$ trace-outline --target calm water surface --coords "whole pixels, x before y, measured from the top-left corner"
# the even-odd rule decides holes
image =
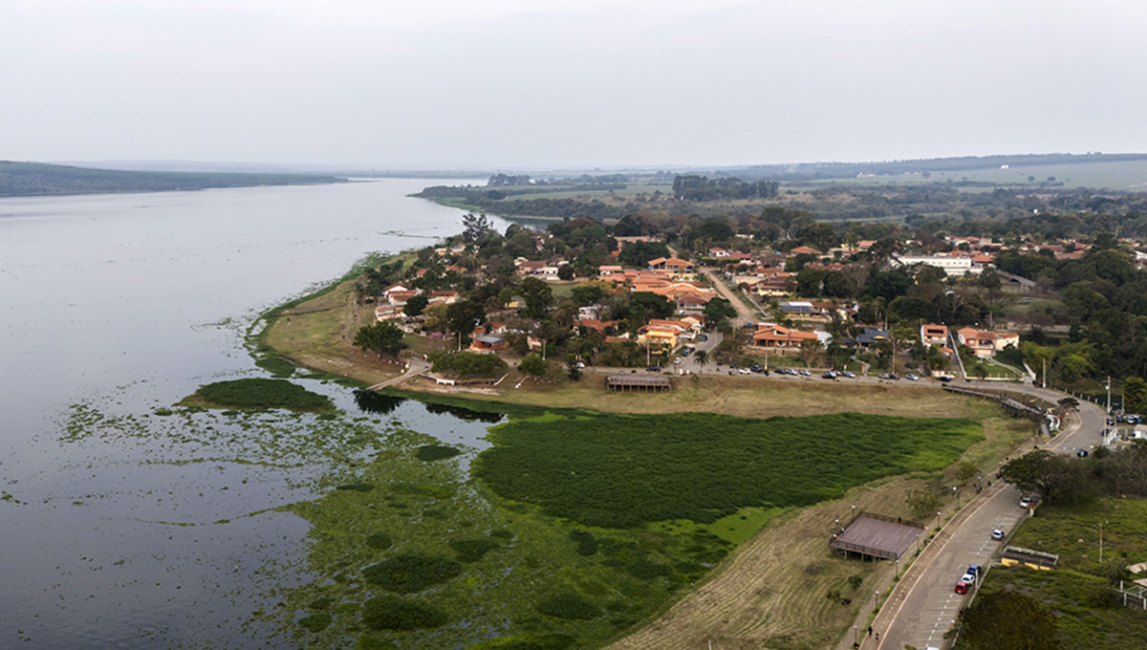
[[[260,375],[242,345],[246,328],[260,311],[346,272],[354,261],[372,251],[392,252],[425,245],[461,230],[461,212],[405,196],[426,186],[426,181],[389,180],[326,186],[0,200],[0,523],[0,648],[72,648],[265,647],[265,637],[250,613],[275,602],[271,583],[290,588],[303,558],[306,523],[296,516],[267,510],[316,495],[315,481],[328,467],[323,456],[273,459],[236,436],[240,425],[212,414],[158,418],[150,413],[178,401],[204,383],[232,377]],[[381,427],[398,422],[449,443],[481,447],[486,425],[429,413],[418,403],[406,402],[389,414],[370,414],[370,424]],[[350,415],[358,412],[348,389],[303,379],[304,386],[331,395]],[[290,435],[304,436],[314,416],[302,416]],[[69,434],[68,423],[86,423]]]

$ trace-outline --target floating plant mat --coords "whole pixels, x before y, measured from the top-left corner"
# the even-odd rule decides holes
[[[969,420],[909,419],[850,415],[750,420],[703,414],[620,416],[571,411],[517,410],[516,419],[492,428],[495,447],[484,450],[451,439],[433,417],[479,429],[502,418],[491,405],[441,404],[421,411],[425,419],[413,420],[401,396],[360,394],[335,401],[369,414],[298,414],[286,411],[219,411],[180,407],[140,415],[112,416],[84,405],[72,408],[64,439],[87,444],[119,436],[160,450],[165,463],[179,457],[260,464],[304,487],[275,511],[297,514],[308,525],[301,556],[293,563],[268,563],[250,588],[274,604],[256,607],[246,625],[298,645],[314,648],[556,648],[599,646],[621,635],[687,591],[739,543],[786,510],[834,496],[849,487],[883,475],[945,467],[981,436],[979,423]],[[681,481],[725,486],[717,490],[683,489]]]

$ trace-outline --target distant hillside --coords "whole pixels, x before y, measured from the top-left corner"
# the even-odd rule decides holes
[[[929,172],[964,172],[1008,168],[1063,166],[1074,166],[1083,164],[1147,162],[1147,154],[1113,154],[1089,153],[1080,155],[1066,154],[1039,154],[974,156],[928,159],[842,163],[838,162],[761,165],[714,169],[708,173],[713,177],[737,177],[743,180],[755,180],[764,179],[789,181],[855,177],[862,174],[885,176]]]
[[[0,197],[133,192],[182,191],[203,189],[278,185],[320,184],[346,182],[345,178],[331,176],[296,174],[176,172],[150,172],[97,169],[23,162],[0,161]]]

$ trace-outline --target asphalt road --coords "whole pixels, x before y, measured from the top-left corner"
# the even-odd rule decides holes
[[[943,637],[956,620],[960,608],[969,604],[974,594],[960,595],[954,593],[954,586],[970,563],[987,567],[1002,543],[990,540],[991,531],[998,527],[1010,534],[1027,512],[1017,504],[1022,495],[1014,488],[992,478],[993,484],[969,503],[950,521],[943,525],[941,532],[904,576],[890,596],[873,625],[875,631],[880,632],[880,642],[867,638],[861,648],[899,650],[907,644],[923,649],[930,646],[943,648],[947,645]],[[1042,448],[1064,453],[1106,442],[1102,435],[1106,417],[1103,410],[1091,403],[1082,402],[1076,419],[1051,441],[1043,440]],[[1009,390],[1038,394],[1054,402],[1065,397],[1063,393],[1030,387],[1007,386]],[[1022,451],[1031,450],[1030,442]]]

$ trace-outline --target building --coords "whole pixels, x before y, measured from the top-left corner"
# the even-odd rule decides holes
[[[922,264],[935,267],[944,271],[947,275],[958,276],[981,273],[984,267],[975,263],[971,256],[926,255],[914,256],[907,255],[892,258],[893,266],[907,266]]]
[[[809,340],[817,341],[819,338],[816,333],[797,330],[774,324],[760,324],[753,337],[754,346],[775,349],[799,349],[804,341]]]
[[[921,326],[921,338],[922,344],[926,347],[933,346],[946,347],[948,344],[948,329],[945,325],[925,324]]]

